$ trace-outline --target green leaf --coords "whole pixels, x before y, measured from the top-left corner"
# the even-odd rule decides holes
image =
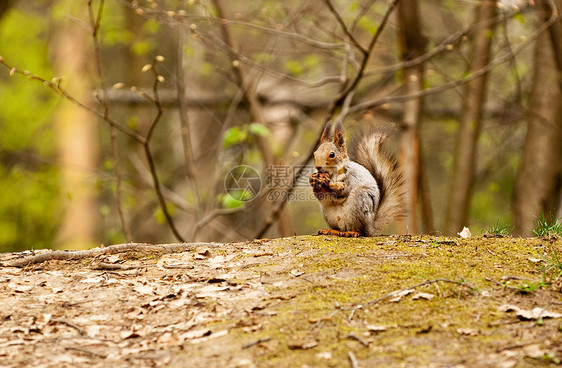
[[[285,66],[289,73],[293,74],[294,76],[298,76],[302,74],[304,71],[304,69],[300,62],[296,60],[289,60],[285,62]]]
[[[513,19],[518,21],[520,24],[524,24],[525,22],[525,18],[523,14],[521,13],[515,13],[517,14],[513,15]]]
[[[262,124],[258,123],[251,123],[249,126],[249,131],[253,134],[259,136],[263,136],[265,137],[269,136],[270,132],[268,128]]]
[[[243,130],[239,128],[241,127],[235,126],[225,131],[223,139],[223,146],[224,148],[228,148],[234,145],[236,145],[240,144],[245,141],[246,141],[247,137],[247,131]]]
[[[240,207],[244,204],[244,202],[235,198],[237,195],[241,197],[243,196],[244,191],[240,190],[233,190],[226,194],[222,195],[221,199],[221,203],[223,208],[232,209]]]

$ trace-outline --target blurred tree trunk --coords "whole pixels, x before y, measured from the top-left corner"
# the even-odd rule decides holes
[[[561,40],[553,43],[551,37],[553,33],[543,32],[537,38],[534,57],[535,62],[532,94],[529,104],[527,133],[522,155],[520,169],[516,179],[513,206],[515,228],[513,234],[521,236],[530,236],[534,220],[544,214],[546,218],[555,215],[555,208],[558,204],[560,193],[558,193],[562,168],[562,105],[553,101],[558,101],[562,98],[561,89],[561,74],[554,50],[557,48],[553,45]],[[550,13],[544,2],[540,1],[540,8],[548,19]],[[554,29],[550,32],[560,31]],[[559,27],[559,22],[554,24]]]
[[[0,18],[10,9],[14,2],[14,0],[1,0],[0,3]]]
[[[487,73],[466,84],[463,95],[459,131],[456,138],[456,147],[446,219],[446,231],[450,234],[455,234],[467,225],[467,220],[476,162],[476,145],[480,131],[481,119],[484,103]],[[472,43],[470,62],[470,71],[478,70],[485,67],[490,62],[490,51],[494,27],[493,23],[486,26],[481,26],[476,29]],[[497,12],[496,2],[482,0],[475,8],[475,23],[479,24],[495,17]]]
[[[94,236],[96,232],[99,215],[99,210],[96,202],[97,198],[94,182],[94,175],[98,167],[98,139],[96,119],[86,110],[67,101],[63,100],[57,116],[58,139],[62,178],[62,191],[68,198],[63,221],[58,234],[58,242],[62,247],[75,248],[85,248],[94,244]],[[93,72],[91,61],[92,57],[89,53],[91,42],[84,27],[74,20],[59,23],[53,34],[50,49],[53,56],[53,62],[56,75],[66,75],[66,84],[72,95],[80,101],[89,101],[93,85],[91,78]],[[71,2],[67,2],[69,13],[74,13],[72,9],[86,10],[81,6],[76,6]],[[77,16],[81,19],[88,19],[85,13]]]
[[[400,145],[400,160],[405,178],[406,186],[405,206],[407,211],[406,218],[399,225],[399,233],[418,234],[417,214],[418,192],[420,185],[420,145],[419,128],[422,105],[422,98],[408,100],[404,105],[402,120],[402,131]],[[401,56],[403,60],[411,60],[424,54],[425,40],[421,32],[418,2],[417,0],[403,0],[398,3],[398,16]],[[423,87],[423,65],[419,64],[403,70],[404,94],[410,94],[420,92]]]

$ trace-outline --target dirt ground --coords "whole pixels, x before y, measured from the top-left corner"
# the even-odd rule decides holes
[[[0,254],[0,366],[7,367],[382,367],[518,367],[559,365],[562,357],[562,240],[554,238],[513,239],[507,238],[380,237],[360,239],[346,239],[322,236],[304,236],[233,244],[206,243],[159,246],[98,248],[94,253],[63,253],[67,260],[52,260],[30,263],[28,257],[55,254],[51,251]]]

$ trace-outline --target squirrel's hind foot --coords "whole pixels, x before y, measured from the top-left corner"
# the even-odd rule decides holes
[[[362,237],[362,234],[356,231],[342,231],[330,229],[320,229],[317,233],[317,235],[331,235],[343,237],[354,238]]]

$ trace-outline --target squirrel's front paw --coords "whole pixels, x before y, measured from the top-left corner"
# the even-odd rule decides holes
[[[320,190],[324,189],[329,188],[330,184],[330,178],[329,174],[320,172],[315,172],[310,176],[309,181],[310,185],[312,186],[314,190]]]
[[[344,189],[344,185],[343,182],[330,182],[329,185],[329,189],[333,192],[340,192]]]

